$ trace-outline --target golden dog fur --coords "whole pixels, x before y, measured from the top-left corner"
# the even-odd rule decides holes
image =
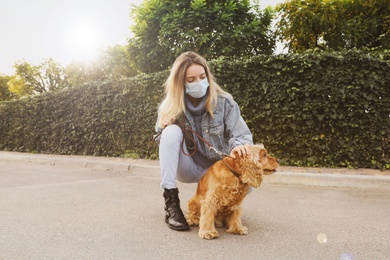
[[[220,227],[227,226],[226,232],[243,235],[248,234],[248,229],[241,222],[241,203],[251,187],[258,188],[263,180],[263,174],[272,174],[278,166],[277,159],[269,156],[267,151],[262,144],[250,146],[249,153],[243,157],[236,156],[236,158],[226,157],[212,165],[198,183],[196,194],[188,201],[187,220],[190,225],[195,226],[199,225],[199,237],[206,239],[211,239],[218,238],[219,235],[214,226]],[[239,178],[232,173],[231,169],[239,174]]]

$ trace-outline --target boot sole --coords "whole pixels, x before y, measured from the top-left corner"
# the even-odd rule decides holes
[[[173,227],[168,225],[169,228],[176,231],[186,231],[190,229],[190,227],[178,227],[180,228],[176,227]]]
[[[167,221],[165,221],[169,228],[176,231],[185,231],[190,229],[190,226],[186,227],[187,226],[181,227],[176,227],[169,225]]]

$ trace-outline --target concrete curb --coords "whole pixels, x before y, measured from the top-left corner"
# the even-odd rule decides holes
[[[319,174],[321,173],[308,173],[286,172],[277,172],[270,176],[266,176],[265,183],[269,183],[291,185],[303,185],[310,186],[327,187],[348,188],[373,189],[390,190],[390,176],[378,176],[356,175],[346,175],[338,174],[338,175],[327,173]]]
[[[39,164],[65,166],[86,168],[96,170],[125,172],[130,174],[134,174],[159,177],[160,171],[159,161],[137,160],[118,158],[112,158],[85,156],[50,155],[40,154],[29,154],[13,152],[0,152],[0,161],[19,161]],[[390,190],[390,175],[379,176],[375,175],[352,174],[346,173],[344,169],[339,170],[338,174],[334,174],[335,169],[326,169],[322,172],[315,173],[311,172],[305,172],[298,167],[286,167],[281,171],[277,172],[264,178],[264,183],[280,184],[285,185],[300,185],[326,187],[353,188],[366,189],[373,189]],[[367,168],[368,173],[373,171]]]

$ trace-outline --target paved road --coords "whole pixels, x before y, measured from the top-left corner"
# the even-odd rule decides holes
[[[282,185],[266,183],[246,198],[243,205],[244,213],[243,222],[249,229],[249,235],[241,236],[229,234],[220,229],[220,238],[212,241],[201,240],[197,234],[198,228],[193,228],[187,232],[178,232],[168,229],[163,220],[163,204],[162,193],[159,189],[159,172],[130,173],[121,171],[105,171],[80,167],[75,165],[64,166],[7,160],[1,160],[0,165],[0,259],[343,259],[390,259],[390,210],[389,206],[390,194],[389,190],[315,187],[296,185]],[[186,201],[193,195],[196,186],[192,184],[179,184],[183,210],[186,211]]]

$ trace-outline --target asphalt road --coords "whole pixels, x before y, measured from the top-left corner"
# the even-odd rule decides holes
[[[390,190],[317,187],[266,183],[246,198],[243,204],[243,223],[250,230],[247,236],[230,235],[219,228],[220,238],[209,242],[197,236],[198,227],[186,232],[178,232],[168,229],[163,219],[164,215],[162,192],[159,188],[159,172],[143,174],[96,170],[73,166],[57,166],[16,161],[0,161],[0,259],[267,259],[390,259]],[[182,208],[186,212],[186,202],[195,192],[196,184],[179,184]]]

